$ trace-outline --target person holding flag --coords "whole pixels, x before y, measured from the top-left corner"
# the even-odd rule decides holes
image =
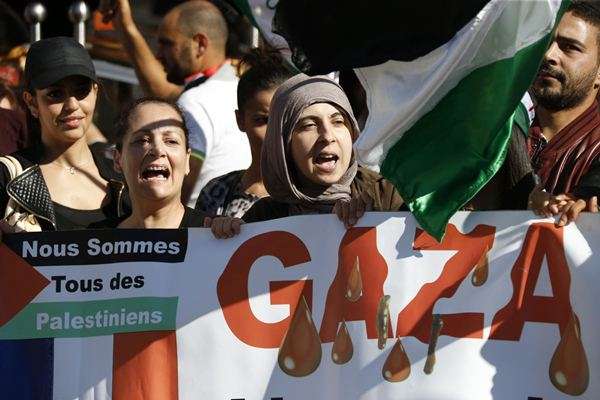
[[[422,228],[440,241],[451,216],[471,200],[497,173],[503,165],[512,132],[515,112],[521,99],[533,80],[552,36],[552,30],[569,4],[560,0],[529,1],[481,0],[466,1],[449,8],[444,0],[434,0],[422,3],[389,1],[380,2],[377,6],[364,2],[348,7],[346,2],[335,0],[328,2],[328,7],[336,10],[335,20],[322,12],[323,2],[316,0],[302,1],[280,0],[273,11],[264,6],[264,1],[237,1],[239,9],[248,13],[271,42],[286,41],[295,65],[309,75],[353,68],[365,91],[368,114],[364,128],[354,145],[359,164],[380,173],[395,185]]]

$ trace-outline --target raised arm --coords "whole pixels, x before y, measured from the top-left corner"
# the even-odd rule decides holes
[[[103,10],[106,19],[114,22],[116,28],[121,34],[122,41],[126,51],[129,55],[133,64],[142,88],[147,95],[155,96],[172,101],[176,100],[182,92],[183,87],[167,81],[166,74],[160,62],[154,55],[148,44],[136,25],[132,15],[131,8],[128,0],[117,0],[115,10]]]

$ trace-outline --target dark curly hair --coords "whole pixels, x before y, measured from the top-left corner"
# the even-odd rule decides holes
[[[251,51],[243,57],[238,68],[245,71],[241,74],[237,89],[237,95],[238,109],[242,110],[248,100],[258,92],[278,87],[282,83],[296,74],[286,64],[279,52],[275,50],[257,49]]]
[[[151,103],[165,105],[171,107],[180,117],[183,122],[182,126],[185,136],[185,141],[186,149],[189,149],[189,132],[185,122],[185,120],[183,112],[179,106],[173,102],[162,99],[161,98],[148,96],[137,99],[133,101],[124,107],[116,121],[115,126],[115,143],[117,150],[122,151],[123,140],[130,126],[130,117],[137,108],[142,105]]]

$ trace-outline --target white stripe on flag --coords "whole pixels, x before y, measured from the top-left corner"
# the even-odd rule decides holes
[[[84,400],[106,400],[112,397],[113,344],[113,343],[113,335],[84,338],[54,339],[54,380],[53,399]]]
[[[411,62],[389,61],[379,65],[355,70],[366,91],[369,114],[365,127],[355,145],[360,163],[378,171],[388,151],[414,123],[434,108],[439,101],[466,76],[475,70],[491,63],[514,56],[518,51],[538,41],[551,31],[557,13],[561,4],[560,0],[524,1],[493,0],[449,42],[426,55]]]

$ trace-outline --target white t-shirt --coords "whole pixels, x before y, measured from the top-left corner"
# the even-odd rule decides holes
[[[203,159],[202,167],[188,204],[189,207],[194,207],[201,190],[212,179],[226,174],[233,171],[247,169],[251,163],[251,155],[249,143],[246,135],[238,129],[234,111],[237,107],[237,87],[238,79],[233,68],[229,63],[225,63],[217,72],[203,83],[187,90],[180,97],[177,103],[183,110],[186,124],[190,134],[189,138],[193,156]]]

